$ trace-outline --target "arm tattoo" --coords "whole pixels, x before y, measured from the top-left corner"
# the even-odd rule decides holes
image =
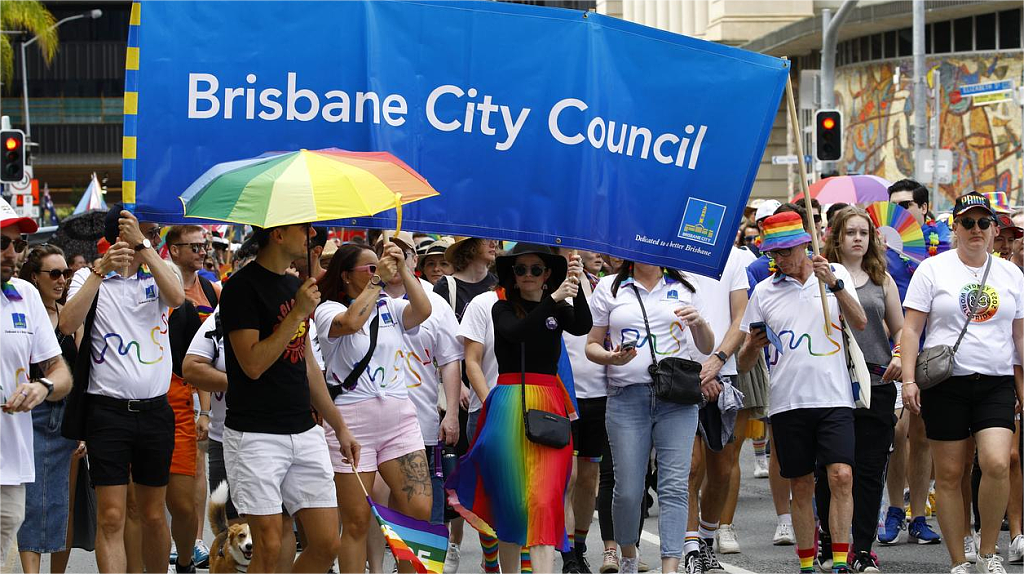
[[[39,368],[44,374],[44,376],[49,375],[59,364],[63,362],[63,358],[59,355],[45,360],[38,363],[37,364]]]
[[[419,496],[432,497],[432,488],[429,475],[429,470],[424,451],[420,450],[403,456],[397,459],[401,476],[404,483],[401,490],[406,494],[407,501],[411,502],[413,498]]]

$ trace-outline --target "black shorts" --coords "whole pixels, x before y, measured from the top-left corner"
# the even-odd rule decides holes
[[[921,391],[922,418],[924,422],[927,438],[932,440],[949,441],[964,440],[984,428],[1005,428],[1014,431],[1014,410],[1016,395],[1012,376],[991,376],[974,374],[966,376],[955,376],[931,388]]]
[[[600,462],[603,454],[607,449],[608,439],[605,423],[606,404],[607,396],[587,399],[578,399],[579,413],[579,419],[574,421],[573,428],[574,433],[573,438],[577,456],[588,459],[592,462]]]
[[[853,408],[835,407],[833,408],[808,408],[791,410],[771,416],[772,432],[775,442],[775,450],[774,455],[778,457],[781,475],[789,479],[801,477],[813,472],[817,463],[826,466],[830,464],[843,463],[853,466],[855,453]]]
[[[152,409],[133,412],[126,407],[112,404],[110,398],[88,395],[85,438],[91,481],[96,486],[125,485],[129,483],[129,471],[133,482],[142,486],[161,487],[168,485],[175,435],[175,416],[165,396],[161,404]]]
[[[208,474],[209,492],[213,493],[216,488],[223,482],[227,482],[226,467],[224,458],[223,443],[210,438],[208,441]],[[228,520],[233,520],[239,518],[237,511],[232,502],[229,491],[229,495],[225,505],[226,516]]]

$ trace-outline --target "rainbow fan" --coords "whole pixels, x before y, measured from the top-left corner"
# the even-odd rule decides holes
[[[902,255],[920,263],[929,256],[921,227],[910,213],[905,209],[895,204],[883,201],[879,201],[868,205],[866,210],[875,225],[883,237],[887,247]]]

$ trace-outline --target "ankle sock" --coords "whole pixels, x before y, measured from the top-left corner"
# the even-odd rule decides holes
[[[707,522],[700,518],[698,533],[699,537],[706,540],[711,539],[712,541],[719,526],[719,522]]]
[[[683,553],[688,554],[699,550],[699,536],[697,531],[687,531],[685,535]]]
[[[832,542],[832,554],[833,562],[832,567],[834,570],[839,568],[846,567],[849,549],[849,543],[842,543]]]
[[[800,572],[814,572],[814,565],[815,551],[813,547],[806,549],[798,549],[797,552],[800,562]]]
[[[484,569],[486,573],[497,573],[500,571],[498,557],[498,542],[496,538],[481,533],[479,537],[482,549],[484,562]]]
[[[528,548],[524,547],[521,550],[521,570],[522,574],[533,573],[530,553]]]
[[[792,525],[792,515],[788,513],[786,514],[782,514],[777,516],[777,524],[783,524]]]

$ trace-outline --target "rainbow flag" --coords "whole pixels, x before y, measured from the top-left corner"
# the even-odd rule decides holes
[[[442,572],[448,546],[448,531],[444,525],[436,525],[409,517],[386,507],[376,505],[371,499],[367,498],[374,516],[380,525],[383,535],[397,560],[406,560],[412,563],[416,571],[421,574],[441,574]]]

